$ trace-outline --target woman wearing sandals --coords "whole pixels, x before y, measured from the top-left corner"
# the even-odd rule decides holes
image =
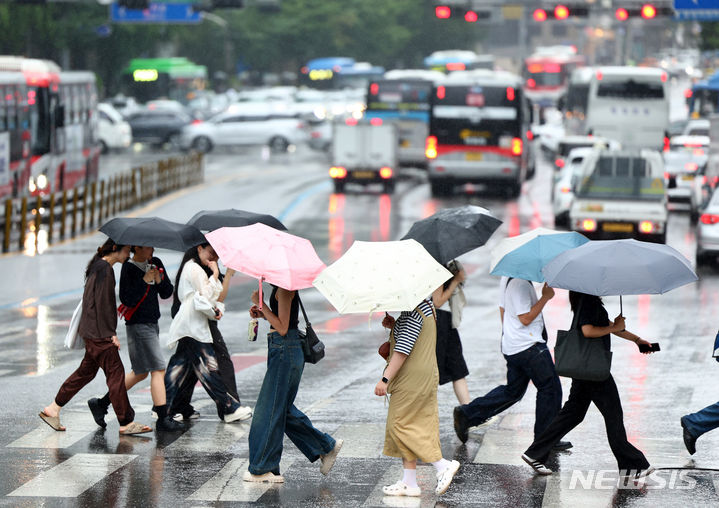
[[[212,344],[213,340],[207,318],[218,320],[222,318],[224,306],[218,299],[223,289],[219,279],[218,257],[213,248],[207,242],[186,251],[176,277],[174,299],[179,308],[170,327],[167,347],[177,345],[175,352],[169,360],[165,375],[166,402],[168,407],[173,407],[173,402],[188,374],[193,371],[205,390],[215,403],[220,414],[225,423],[249,419],[252,415],[251,407],[241,406],[239,400],[229,395],[219,372],[218,363]]]
[[[390,395],[383,455],[403,458],[403,477],[394,484],[382,487],[385,496],[421,496],[421,490],[416,481],[416,467],[418,459],[435,466],[437,478],[436,494],[441,495],[448,489],[460,465],[456,460],[449,461],[443,458],[440,445],[437,393],[439,377],[436,354],[436,321],[434,305],[430,299],[425,299],[411,312],[402,312],[398,320],[387,314],[382,322],[383,327],[390,329],[390,353],[383,377],[376,385],[374,393],[378,396]]]
[[[86,267],[81,319],[78,328],[78,335],[84,339],[85,347],[85,354],[79,368],[64,382],[52,403],[40,413],[40,417],[55,430],[64,431],[65,427],[60,424],[59,416],[61,408],[67,404],[77,392],[94,379],[100,368],[104,371],[109,392],[109,397],[120,425],[119,432],[124,435],[132,435],[150,432],[151,428],[133,421],[135,414],[130,404],[125,386],[125,371],[118,352],[120,345],[116,334],[117,320],[117,307],[115,297],[115,278],[112,266],[118,262],[123,263],[129,256],[130,246],[118,245],[109,238],[97,251]]]
[[[284,482],[279,469],[283,446],[283,438],[285,433],[310,462],[320,459],[320,472],[325,475],[329,473],[343,444],[343,440],[337,440],[315,428],[307,416],[293,405],[304,368],[304,355],[298,329],[299,299],[297,292],[273,286],[269,308],[263,302],[261,311],[258,306],[260,302],[258,291],[253,292],[250,314],[253,318],[264,318],[269,322],[267,370],[265,374],[255,408],[255,412],[249,435],[249,467],[242,477],[245,482],[257,482],[280,483]]]

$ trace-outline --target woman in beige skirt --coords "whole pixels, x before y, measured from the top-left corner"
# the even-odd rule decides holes
[[[382,380],[375,386],[375,395],[380,396],[390,394],[390,399],[383,453],[388,456],[403,458],[403,477],[393,485],[383,487],[383,493],[388,496],[420,496],[421,492],[416,480],[416,467],[418,459],[435,466],[437,474],[436,494],[441,495],[448,489],[460,465],[456,460],[448,461],[442,457],[440,445],[437,391],[439,377],[436,356],[436,318],[432,300],[426,299],[410,312],[402,312],[397,320],[386,314],[382,325],[392,330],[390,336],[390,352]]]

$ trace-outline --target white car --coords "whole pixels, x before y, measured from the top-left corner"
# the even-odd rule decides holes
[[[664,177],[669,201],[676,202],[683,202],[689,204],[692,221],[696,220],[699,214],[699,210],[703,207],[708,198],[708,187],[705,176],[708,159],[708,137],[702,136],[677,136],[672,138],[671,149],[663,153],[665,169]]]
[[[686,136],[709,136],[710,122],[708,119],[699,118],[701,119],[691,119],[687,124],[682,134]]]
[[[307,123],[297,117],[293,111],[277,109],[262,103],[234,104],[228,111],[215,116],[207,121],[197,121],[184,127],[181,135],[180,146],[184,149],[193,149],[205,153],[218,146],[266,145],[276,152],[286,152],[289,147],[307,143],[309,139]]]
[[[700,216],[697,224],[696,233],[697,246],[696,247],[696,266],[698,267],[711,261],[716,259],[719,254],[719,193],[715,192]]]
[[[569,214],[574,198],[574,190],[581,174],[582,164],[585,158],[596,149],[583,147],[571,149],[566,158],[566,163],[558,173],[553,187],[552,202],[555,226],[569,226]]]
[[[130,146],[132,139],[132,132],[129,124],[118,111],[109,104],[101,103],[97,104],[98,112],[98,137],[101,147],[102,153],[106,153],[112,149],[124,149]]]

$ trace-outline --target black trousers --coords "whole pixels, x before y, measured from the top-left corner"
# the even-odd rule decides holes
[[[610,375],[608,379],[600,382],[577,380],[573,380],[568,398],[561,410],[546,429],[537,436],[531,446],[526,450],[525,454],[532,459],[542,462],[546,461],[552,448],[564,436],[582,422],[591,402],[595,404],[604,418],[607,436],[611,449],[617,461],[619,470],[623,471],[647,469],[649,464],[643,453],[635,447],[628,441],[623,421],[623,412],[614,378]]]
[[[219,373],[229,395],[240,401],[237,388],[234,369],[230,354],[225,343],[216,321],[209,320],[210,329],[213,340],[212,346],[217,360]],[[194,411],[191,401],[198,379],[194,372],[190,371],[180,386],[168,412],[169,416],[179,413],[188,416]],[[221,419],[223,414],[222,408],[218,407],[218,415]]]

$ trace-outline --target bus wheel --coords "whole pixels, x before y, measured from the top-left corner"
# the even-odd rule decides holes
[[[201,153],[206,153],[211,151],[213,147],[211,140],[205,136],[200,136],[193,141],[193,148]]]
[[[340,194],[344,193],[345,186],[345,182],[342,180],[337,180],[337,179],[333,181],[334,185],[334,191],[336,194]]]
[[[452,189],[446,182],[438,181],[430,181],[431,191],[431,195],[434,197],[439,197],[446,196],[450,193]]]

